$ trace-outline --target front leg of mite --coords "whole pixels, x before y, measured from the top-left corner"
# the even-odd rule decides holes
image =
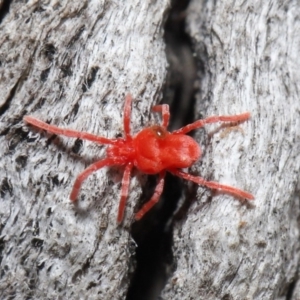
[[[152,107],[152,111],[156,112],[160,112],[162,115],[163,122],[162,123],[162,128],[163,126],[166,130],[167,129],[169,122],[170,117],[169,106],[168,104],[163,104],[161,105],[157,105]]]

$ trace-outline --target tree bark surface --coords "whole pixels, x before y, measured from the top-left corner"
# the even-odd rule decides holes
[[[167,68],[162,28],[169,1],[128,1],[120,4],[116,1],[32,1],[22,3],[18,1],[0,2],[0,264],[0,293],[3,299],[124,299],[130,280],[130,262],[136,246],[129,233],[136,205],[141,193],[139,177],[132,178],[124,223],[117,227],[116,219],[121,188],[122,168],[106,168],[91,175],[83,184],[77,206],[69,202],[69,195],[76,176],[91,163],[105,156],[105,147],[88,142],[52,135],[24,124],[22,117],[29,114],[49,123],[113,138],[123,135],[123,118],[124,96],[130,92],[133,96],[132,133],[151,123],[151,106],[160,99]],[[212,115],[231,115],[249,111],[252,116],[250,120],[236,126],[209,125],[194,134],[202,148],[204,157],[188,171],[206,179],[234,186],[252,193],[256,198],[251,203],[201,187],[190,186],[189,209],[181,208],[181,219],[174,223],[174,270],[162,294],[161,299],[213,299],[299,299],[299,225],[300,105],[298,84],[300,80],[300,21],[300,8],[297,1],[262,1],[253,3],[249,1],[204,1],[192,0],[186,13],[188,32],[193,42],[199,77],[195,117],[200,118]]]
[[[169,1],[113,1],[109,0],[73,1],[32,1],[1,2],[0,49],[0,189],[1,194],[0,211],[0,240],[1,264],[0,289],[1,299],[124,299],[129,283],[129,262],[134,250],[134,243],[129,234],[129,227],[133,219],[135,207],[141,191],[138,179],[132,178],[125,220],[122,226],[117,226],[116,219],[120,193],[121,170],[112,168],[96,172],[84,181],[77,206],[70,203],[69,195],[76,176],[86,167],[105,155],[105,147],[88,142],[52,135],[27,125],[22,120],[23,116],[30,114],[46,122],[111,138],[122,136],[124,98],[127,93],[133,94],[132,129],[134,133],[149,123],[150,107],[161,98],[161,91],[166,75],[166,61],[162,28]]]
[[[204,154],[202,161],[192,168],[192,172],[200,174],[207,179],[234,186],[253,193],[256,199],[252,202],[240,201],[229,195],[215,194],[201,187],[197,188],[197,196],[184,217],[175,225],[174,238],[174,272],[164,290],[161,298],[166,300],[201,299],[210,300],[221,299],[299,299],[299,284],[295,284],[298,278],[299,254],[299,185],[300,153],[300,101],[299,97],[300,63],[299,57],[300,49],[300,7],[298,1],[204,1],[192,0],[187,11],[187,27],[195,48],[195,54],[203,69],[199,69],[200,85],[197,100],[197,116],[224,115],[232,115],[247,111],[251,112],[251,119],[237,127],[221,128],[217,125],[206,126],[210,138],[203,142]]]

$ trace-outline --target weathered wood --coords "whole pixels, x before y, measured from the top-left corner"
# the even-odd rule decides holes
[[[0,178],[1,200],[0,204],[1,234],[0,238],[1,264],[0,295],[2,299],[64,299],[124,299],[128,284],[128,273],[131,239],[129,233],[129,227],[140,191],[139,184],[136,179],[132,179],[131,190],[123,226],[117,227],[116,220],[120,191],[121,171],[104,169],[92,175],[84,182],[77,207],[70,202],[68,197],[77,174],[92,162],[104,156],[104,148],[88,142],[53,136],[25,125],[21,119],[26,113],[56,125],[85,131],[113,138],[123,133],[123,115],[124,97],[129,91],[135,98],[132,115],[132,128],[135,132],[148,123],[151,106],[160,99],[167,67],[162,36],[163,21],[169,1],[98,1],[34,1],[12,1],[8,11],[4,12],[0,29]]]
[[[256,197],[252,204],[241,202],[228,195],[217,194],[210,198],[211,192],[199,186],[196,198],[184,219],[176,224],[174,235],[175,270],[163,292],[162,298],[167,300],[200,299],[285,299],[292,294],[290,288],[296,280],[299,263],[299,190],[297,195],[297,184],[299,180],[300,158],[300,101],[299,96],[300,66],[299,3],[295,1],[205,1],[193,0],[187,12],[188,31],[193,40],[197,57],[204,67],[198,99],[197,113],[203,116],[240,113],[246,111],[251,111],[252,119],[231,130],[225,129],[217,130],[205,144],[205,153],[202,161],[192,170],[208,179],[235,186],[253,193]],[[206,126],[208,132],[212,132],[218,125]],[[292,299],[299,299],[297,288]]]

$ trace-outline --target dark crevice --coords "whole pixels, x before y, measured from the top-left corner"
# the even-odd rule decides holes
[[[57,51],[57,50],[53,44],[49,43],[47,44],[45,44],[43,48],[42,53],[50,62],[53,61],[54,58]]]
[[[4,18],[8,13],[9,12],[10,6],[12,2],[11,0],[2,0],[2,6],[0,2],[0,24],[1,24]]]
[[[11,196],[13,195],[13,188],[10,180],[6,177],[2,180],[0,187],[0,194],[3,199],[4,197],[7,193]]]
[[[291,282],[288,288],[286,299],[286,300],[290,300],[293,299],[293,295],[295,288],[297,280],[293,280],[295,281]]]
[[[3,260],[5,246],[6,242],[5,241],[5,237],[1,237],[0,240],[0,265],[2,262],[2,258]],[[0,278],[2,278],[4,274],[0,273]],[[2,223],[1,226],[2,228]],[[3,270],[2,271],[3,273]]]
[[[71,48],[75,43],[77,41],[78,41],[83,32],[86,28],[85,24],[84,26],[83,24],[80,28],[77,28],[76,32],[75,30],[75,34],[68,43],[67,48]]]
[[[50,68],[47,68],[43,70],[40,75],[40,80],[43,82],[45,82],[47,79],[50,72]]]
[[[169,129],[172,130],[177,129],[192,121],[194,117],[193,115],[195,99],[195,84],[197,73],[196,63],[193,55],[191,38],[186,34],[185,27],[185,21],[186,11],[189,1],[176,1],[173,1],[172,6],[173,7],[165,27],[165,31],[166,51],[169,64],[169,69],[166,87],[164,93],[164,102],[169,104],[170,106],[171,117],[173,121]]]
[[[140,221],[133,224],[132,229],[132,236],[137,244],[136,253],[136,267],[127,296],[126,300],[139,299],[148,300],[157,299],[166,282],[169,274],[168,270],[172,263],[172,245],[173,241],[172,232],[172,228],[166,224],[170,218],[172,213],[176,208],[178,198],[181,194],[182,189],[180,180],[167,173],[165,188],[159,204],[147,213]],[[154,189],[146,189],[143,198],[144,202],[148,201],[151,196],[149,192]],[[152,177],[149,184],[154,188],[156,181],[156,177]]]
[[[126,300],[133,300],[137,299],[150,300],[154,300],[158,298],[168,279],[171,275],[171,269],[173,269],[173,255],[172,251],[173,237],[173,216],[178,206],[178,202],[183,193],[184,185],[180,179],[167,173],[163,195],[158,203],[139,221],[132,224],[132,236],[137,245],[135,258],[134,259],[135,268],[127,295]],[[171,117],[169,129],[171,131],[193,121],[193,116],[195,97],[196,64],[193,58],[191,42],[188,36],[185,32],[185,11],[190,1],[183,1],[177,0],[172,2],[171,9],[165,25],[165,36],[166,48],[169,65],[169,69],[166,86],[164,92],[164,103],[170,104]],[[140,202],[140,206],[151,198],[157,180],[157,176],[149,176],[148,184],[143,188],[143,194]]]
[[[82,91],[85,92],[91,87],[96,78],[97,72],[99,71],[99,67],[96,66],[91,68],[87,78],[86,79],[83,85],[82,86]]]
[[[20,78],[19,78],[13,87],[10,91],[10,93],[7,98],[3,105],[1,106],[0,107],[0,115],[3,115],[9,108],[12,100],[15,94],[20,81]]]

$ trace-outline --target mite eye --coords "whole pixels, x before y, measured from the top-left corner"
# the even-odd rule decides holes
[[[154,132],[158,138],[162,138],[165,137],[166,133],[164,129],[158,126],[156,128],[156,125],[153,129]]]
[[[156,132],[159,137],[162,137],[163,136],[163,132],[161,130],[157,130]]]

